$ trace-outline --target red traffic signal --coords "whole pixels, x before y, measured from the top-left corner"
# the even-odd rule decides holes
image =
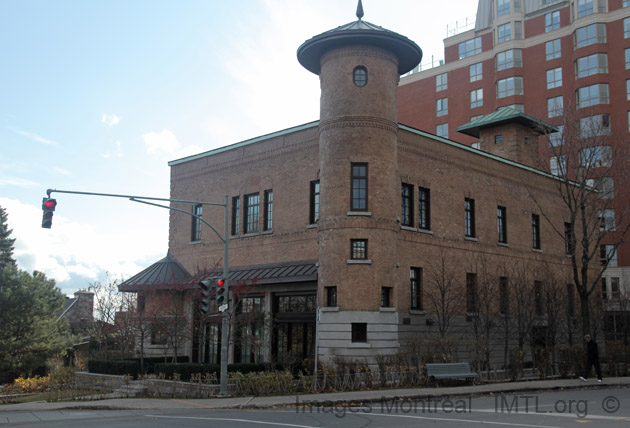
[[[225,289],[224,284],[225,286],[225,280],[220,278],[217,282],[216,297],[217,303],[221,304],[225,299]]]
[[[52,224],[52,219],[57,203],[55,199],[49,198],[44,197],[42,203],[43,216],[42,221],[42,228],[51,228]]]

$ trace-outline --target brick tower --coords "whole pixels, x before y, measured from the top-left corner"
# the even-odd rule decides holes
[[[318,327],[319,354],[323,360],[331,360],[335,355],[358,358],[397,352],[398,348],[398,316],[393,306],[396,291],[395,282],[397,263],[397,236],[400,229],[400,179],[397,169],[397,89],[400,75],[412,70],[422,59],[422,50],[408,38],[362,20],[363,10],[359,0],[356,21],[316,36],[302,44],[298,50],[298,60],[308,70],[320,76],[321,92],[319,139],[320,216],[318,224],[319,258],[318,289],[318,305],[323,308]]]

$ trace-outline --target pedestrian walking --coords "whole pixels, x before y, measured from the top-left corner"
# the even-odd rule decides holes
[[[586,342],[587,346],[587,359],[586,364],[585,371],[584,375],[579,377],[582,381],[586,381],[591,373],[592,366],[594,366],[597,374],[598,382],[602,382],[602,376],[600,364],[599,359],[598,346],[596,342],[592,339],[590,335],[586,335],[584,338]]]

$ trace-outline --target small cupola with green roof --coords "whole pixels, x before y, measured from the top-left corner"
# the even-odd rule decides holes
[[[480,150],[529,166],[540,168],[539,147],[539,137],[557,131],[556,127],[534,117],[509,107],[502,107],[494,112],[476,119],[457,128],[457,131],[471,136],[479,138],[479,146]]]

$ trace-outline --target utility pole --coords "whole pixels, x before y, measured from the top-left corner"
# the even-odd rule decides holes
[[[223,270],[224,287],[226,296],[225,309],[222,313],[221,352],[220,377],[220,387],[219,396],[228,396],[227,386],[228,360],[229,344],[228,344],[230,325],[229,312],[230,300],[228,272],[229,274],[228,249],[228,232],[228,196],[226,192],[223,203],[218,203],[198,201],[181,200],[131,195],[101,193],[51,189],[47,189],[47,196],[44,200],[42,207],[44,214],[44,220],[42,224],[43,228],[50,228],[52,224],[52,213],[57,205],[56,200],[51,198],[52,193],[72,194],[93,196],[125,198],[132,201],[180,212],[192,216],[208,226],[217,235],[224,245]],[[206,205],[215,206],[222,206],[224,209],[224,230],[222,235],[209,223],[200,216],[196,215],[191,212],[165,205],[161,205],[150,201],[157,201]]]

